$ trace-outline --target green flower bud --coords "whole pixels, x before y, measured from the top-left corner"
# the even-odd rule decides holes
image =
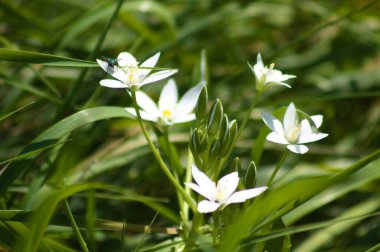
[[[252,160],[248,168],[247,169],[245,179],[245,187],[248,188],[255,187],[256,185],[257,170],[254,162]]]
[[[208,94],[206,86],[204,86],[198,98],[198,102],[197,102],[195,111],[196,117],[199,121],[203,120],[205,117],[207,112]]]
[[[205,152],[207,150],[208,144],[209,141],[208,136],[207,134],[203,134],[203,135],[201,139],[200,148],[200,152]]]
[[[227,155],[229,151],[230,145],[229,141],[231,137],[230,135],[230,131],[228,119],[227,115],[224,115],[224,116],[220,129],[219,133],[219,137],[221,148],[220,155],[223,157]]]
[[[239,158],[240,157],[235,157],[235,159],[233,161],[233,167],[236,172],[238,172],[239,175],[242,174],[242,169],[241,162]]]
[[[200,151],[201,141],[201,139],[199,135],[198,129],[196,129],[192,131],[191,136],[191,140],[189,142],[189,146],[193,154],[193,155],[197,155]]]
[[[231,145],[233,145],[237,134],[238,128],[237,129],[237,124],[236,120],[234,120],[229,123],[229,134],[228,143],[225,144],[228,146],[228,150],[234,146]]]
[[[218,139],[215,139],[211,146],[210,152],[209,155],[209,160],[212,161],[216,160],[218,158],[220,149],[220,143]]]
[[[223,118],[223,108],[221,103],[219,99],[217,99],[212,106],[210,112],[208,120],[207,128],[209,136],[213,136],[217,134],[220,128]]]

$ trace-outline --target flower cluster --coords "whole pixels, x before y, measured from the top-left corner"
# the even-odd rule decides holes
[[[207,116],[208,94],[203,82],[189,89],[179,100],[177,86],[173,79],[169,79],[163,88],[157,103],[140,89],[144,85],[168,78],[178,71],[174,69],[165,69],[152,73],[159,58],[160,52],[140,64],[129,52],[123,52],[115,59],[96,60],[102,69],[115,78],[100,81],[100,85],[111,88],[125,88],[132,97],[135,106],[125,108],[126,112],[140,120],[141,126],[147,140],[165,173],[190,206],[192,201],[164,163],[145,130],[141,120],[149,121],[160,125],[165,126],[197,120],[197,127],[192,129],[191,140],[189,145],[194,157],[194,162],[204,168],[206,173],[198,169],[196,165],[192,165],[192,175],[196,183],[186,182],[183,183],[204,197],[195,208],[194,202],[192,209],[196,209],[201,213],[208,213],[223,209],[231,203],[242,203],[263,193],[269,187],[260,187],[236,191],[240,181],[238,172],[233,172],[220,178],[216,183],[205,174],[209,174],[214,178],[219,177],[222,160],[227,158],[241,131],[237,126],[236,120],[229,121],[228,116],[224,114],[222,105],[219,99],[214,102]],[[325,138],[328,134],[317,132],[323,121],[322,115],[309,116],[303,113],[303,118],[300,122],[295,104],[290,103],[286,110],[282,122],[270,113],[261,110],[262,120],[272,131],[267,137],[268,141],[286,145],[289,150],[298,154],[305,154],[309,150],[304,144]],[[253,66],[249,65],[255,77],[257,91],[259,95],[271,87],[277,85],[291,87],[286,81],[297,76],[284,74],[280,71],[275,69],[273,63],[268,67],[264,65],[260,54],[257,54],[257,63]],[[256,187],[256,168],[254,164],[246,169],[246,178],[242,184],[243,188]],[[276,169],[266,185],[271,183],[278,169]],[[252,106],[247,116],[252,112]],[[196,113],[192,112],[196,107]],[[241,127],[245,125],[245,120]]]

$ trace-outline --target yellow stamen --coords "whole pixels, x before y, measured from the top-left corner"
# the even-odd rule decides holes
[[[170,110],[166,109],[162,111],[162,114],[164,118],[170,118],[172,114],[172,112]]]

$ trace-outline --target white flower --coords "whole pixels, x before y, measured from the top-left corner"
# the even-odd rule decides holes
[[[289,150],[295,153],[302,154],[306,153],[309,148],[302,144],[317,141],[328,136],[328,134],[318,132],[314,129],[311,128],[315,126],[317,129],[321,126],[323,119],[323,115],[315,115],[310,117],[315,124],[311,126],[307,119],[303,119],[300,124],[297,115],[296,109],[293,103],[290,103],[286,110],[282,124],[277,118],[264,111],[261,111],[262,118],[265,124],[273,131],[268,135],[266,139],[273,142],[281,144],[285,144]]]
[[[267,187],[262,187],[239,191],[235,192],[239,182],[238,172],[234,172],[223,177],[218,181],[217,185],[207,177],[207,175],[202,172],[194,165],[192,165],[192,174],[194,179],[197,184],[191,183],[186,183],[187,187],[188,186],[201,195],[208,199],[207,200],[203,200],[198,203],[198,211],[201,213],[208,213],[217,210],[220,206],[224,207],[232,203],[239,203],[244,202],[248,199],[255,197],[259,195],[267,189]]]
[[[260,53],[258,53],[257,58],[257,62],[252,68],[252,66],[248,64],[255,76],[256,82],[256,88],[260,91],[264,91],[270,87],[274,85],[280,85],[285,86],[289,88],[291,88],[291,86],[283,82],[291,78],[295,78],[297,76],[292,75],[282,74],[282,72],[278,70],[274,69],[274,65],[273,63],[268,67],[264,66]]]
[[[164,79],[176,73],[178,70],[165,70],[159,71],[149,75],[152,69],[156,64],[159,58],[160,53],[158,53],[148,59],[139,65],[134,56],[127,52],[123,52],[118,55],[116,65],[109,64],[109,62],[96,59],[101,68],[117,80],[113,80],[109,79],[101,80],[100,83],[103,86],[111,88],[125,88],[133,91],[137,91],[141,86]]]
[[[204,85],[203,83],[197,85],[186,92],[182,98],[178,101],[178,93],[176,84],[174,80],[170,79],[166,85],[162,89],[158,103],[158,105],[148,96],[144,92],[140,91],[136,92],[137,105],[143,109],[140,112],[142,119],[150,121],[155,122],[161,123],[165,125],[169,125],[191,121],[195,119],[195,114],[192,112],[195,107],[200,93]],[[136,116],[135,108],[126,108],[126,111],[135,116]]]

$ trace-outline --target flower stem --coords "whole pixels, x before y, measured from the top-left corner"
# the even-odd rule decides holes
[[[72,214],[68,203],[66,197],[64,200],[65,210],[68,218],[73,230],[76,237],[82,249],[82,251],[87,252],[89,252],[87,245],[82,236],[76,223],[74,218]]]
[[[195,202],[179,183],[171,173],[169,169],[166,165],[155,146],[150,138],[146,129],[142,121],[141,115],[140,114],[135,92],[131,92],[132,97],[133,105],[135,109],[138,121],[140,125],[142,131],[147,141],[149,146],[158,162],[161,169],[176,189],[182,196],[184,200],[188,203],[191,209],[195,212],[196,212],[196,204]]]
[[[253,109],[254,109],[257,104],[259,99],[260,99],[261,93],[262,92],[258,91],[257,92],[254,99],[253,100],[249,109],[241,125],[238,130],[238,131],[233,145],[233,147],[237,140],[240,136],[243,130],[248,122],[248,121]]]
[[[214,223],[213,232],[213,243],[215,244],[217,243],[218,235],[219,219],[219,214],[218,212],[214,212],[212,216],[213,216]]]
[[[176,163],[178,162],[176,162],[171,154],[173,152],[175,152],[177,156],[177,151],[174,146],[174,151],[170,142],[169,137],[168,127],[164,127],[163,130],[164,143],[166,152],[166,155],[169,160],[171,167],[173,167],[173,173],[176,180],[179,181],[181,167],[178,166],[181,165]],[[176,195],[178,200],[178,204],[181,217],[183,224],[183,225],[185,236],[188,232],[189,226],[188,219],[185,208],[185,203],[181,194],[177,191],[176,190]],[[187,194],[189,194],[188,191]]]
[[[273,181],[275,176],[284,162],[288,154],[289,153],[287,149],[286,149],[282,155],[281,159],[280,160],[277,164],[268,181],[266,185],[269,186],[271,185],[272,181]]]

